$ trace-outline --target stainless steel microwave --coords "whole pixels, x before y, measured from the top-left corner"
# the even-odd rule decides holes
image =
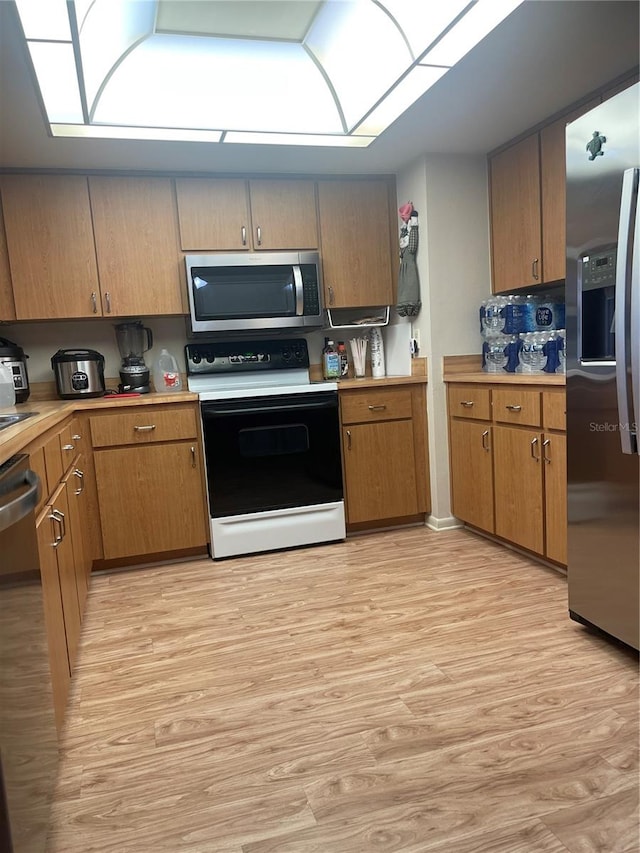
[[[193,333],[290,328],[319,328],[323,323],[322,285],[320,261],[318,252],[264,253],[236,253],[185,256],[191,327]]]

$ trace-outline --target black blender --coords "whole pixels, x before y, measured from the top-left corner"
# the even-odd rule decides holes
[[[139,320],[115,325],[117,343],[122,360],[122,364],[119,372],[120,378],[119,393],[131,392],[144,393],[150,393],[150,372],[144,361],[143,355],[153,346],[153,332]]]

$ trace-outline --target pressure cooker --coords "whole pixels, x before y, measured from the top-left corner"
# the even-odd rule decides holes
[[[60,349],[51,359],[51,364],[55,377],[58,396],[63,399],[73,399],[105,396],[104,368],[104,356],[97,351],[89,349]]]
[[[27,401],[30,393],[26,363],[26,356],[22,348],[7,339],[0,337],[0,362],[8,366],[12,373],[15,391],[15,395],[16,403],[22,403]]]

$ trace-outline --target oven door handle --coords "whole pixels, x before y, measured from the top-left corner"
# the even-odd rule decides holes
[[[15,491],[26,485],[28,489],[17,497],[0,504],[0,531],[6,530],[31,512],[36,507],[40,494],[40,479],[34,471],[28,469],[20,474],[19,480],[9,482],[10,487]]]
[[[295,296],[296,308],[295,312],[296,316],[302,316],[304,312],[303,283],[301,269],[298,264],[293,264],[293,275],[295,286]]]
[[[234,408],[228,408],[208,407],[203,410],[203,415],[224,416],[228,416],[246,414],[254,414],[300,410],[305,411],[332,408],[337,408],[335,401],[321,401],[317,402],[310,402],[290,404],[283,404]]]

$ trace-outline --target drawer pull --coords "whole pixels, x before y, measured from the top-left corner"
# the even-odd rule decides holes
[[[62,450],[65,451],[71,451],[75,449],[74,445],[72,444],[66,444],[62,446]]]
[[[506,405],[506,409],[513,412],[519,412],[523,409],[521,405]]]
[[[369,405],[368,408],[371,411],[383,411],[387,409],[386,404],[382,404],[380,405]]]
[[[460,405],[464,407],[469,408],[474,406],[474,401],[470,400],[462,400],[464,401],[460,401]]]
[[[551,440],[549,439],[544,440],[542,445],[543,449],[543,459],[544,463],[550,464],[552,460],[551,459],[547,451],[551,444]]]
[[[482,446],[485,451],[489,452],[491,448],[490,447],[488,439],[489,434],[489,430],[485,430],[482,434]]]
[[[346,434],[348,439],[347,448],[350,452],[351,448],[351,440],[352,438],[351,431],[347,429]]]
[[[80,441],[82,438],[83,437],[79,434],[76,434],[71,436],[74,441]]]
[[[148,425],[134,426],[134,431],[139,432],[143,432],[152,431],[156,429],[156,425],[154,424],[150,424],[152,425]]]
[[[59,509],[53,509],[49,517],[55,522],[57,523],[59,530],[59,534],[55,538],[53,545],[55,549],[61,543],[66,535],[65,516]]]
[[[540,462],[540,456],[535,453],[538,443],[538,438],[532,439],[530,444],[531,456],[536,462]]]
[[[196,457],[195,446],[191,446],[190,449],[192,463],[191,461],[192,468],[196,469]]]
[[[74,491],[75,495],[81,495],[84,490],[84,474],[81,470],[76,468],[72,474],[78,479],[79,479],[80,483],[79,487]]]

